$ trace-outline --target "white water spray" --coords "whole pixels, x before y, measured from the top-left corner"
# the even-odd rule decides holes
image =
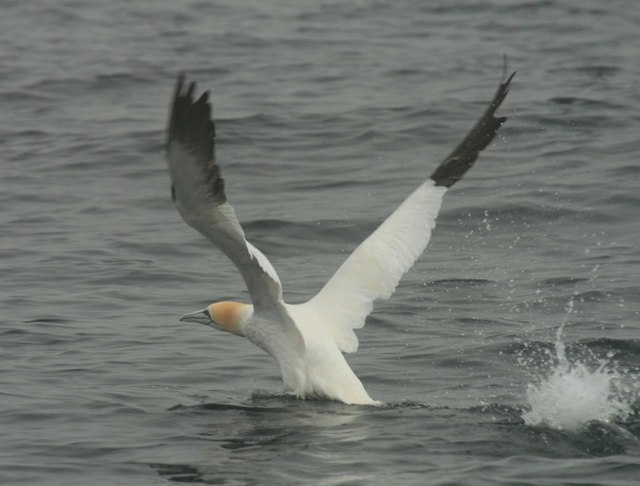
[[[530,410],[522,414],[526,424],[534,426],[541,425],[567,431],[578,431],[588,423],[594,421],[609,423],[616,419],[622,420],[631,413],[631,401],[624,397],[622,381],[623,375],[611,361],[601,361],[595,368],[579,360],[572,362],[568,360],[562,338],[563,331],[574,308],[573,298],[566,307],[567,317],[557,331],[555,347],[557,363],[549,375],[538,383],[528,385],[526,395]]]

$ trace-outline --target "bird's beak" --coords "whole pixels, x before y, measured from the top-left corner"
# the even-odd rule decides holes
[[[200,324],[206,325],[210,325],[212,322],[208,309],[202,310],[187,314],[181,317],[180,321],[190,322],[194,322]]]

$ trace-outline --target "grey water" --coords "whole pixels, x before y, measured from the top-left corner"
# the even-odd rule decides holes
[[[102,2],[71,0],[3,1],[0,9],[0,484],[56,485],[205,484],[246,485],[636,485],[640,480],[640,182],[640,9],[634,0],[422,1],[418,0]],[[268,256],[282,278],[286,300],[299,303],[314,295],[346,256],[445,157],[478,119],[500,81],[503,53],[517,74],[500,114],[510,119],[465,178],[447,193],[430,245],[390,300],[378,302],[360,335],[360,350],[347,359],[381,407],[356,407],[333,402],[295,400],[283,394],[276,363],[248,341],[178,320],[181,315],[222,299],[248,300],[247,291],[231,262],[181,220],[171,201],[164,152],[164,126],[176,75],[184,70],[211,94],[217,122],[217,156],[227,183],[227,193],[251,241]]]

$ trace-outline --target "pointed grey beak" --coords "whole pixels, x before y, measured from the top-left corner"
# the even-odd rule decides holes
[[[202,310],[187,314],[181,317],[180,321],[190,322],[194,322],[200,324],[206,325],[210,325],[212,322],[208,309]]]

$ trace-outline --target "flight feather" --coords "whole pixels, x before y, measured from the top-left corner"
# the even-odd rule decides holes
[[[322,315],[327,323],[327,331],[343,352],[353,352],[357,350],[358,340],[353,330],[364,326],[366,317],[371,312],[375,299],[390,297],[402,277],[424,251],[429,241],[446,190],[461,178],[476,160],[480,152],[492,141],[500,127],[506,121],[506,117],[494,117],[495,113],[508,92],[514,73],[501,83],[489,106],[475,125],[459,145],[441,163],[428,179],[419,186],[376,230],[355,249],[316,296],[305,305]]]
[[[166,152],[172,183],[171,194],[178,210],[185,221],[215,244],[238,268],[247,286],[256,311],[283,310],[281,283],[273,267],[262,253],[245,239],[244,233],[233,208],[227,200],[224,181],[215,158],[215,128],[207,91],[194,100],[196,89],[195,83],[185,84],[185,75],[180,75],[176,85],[168,123]]]

